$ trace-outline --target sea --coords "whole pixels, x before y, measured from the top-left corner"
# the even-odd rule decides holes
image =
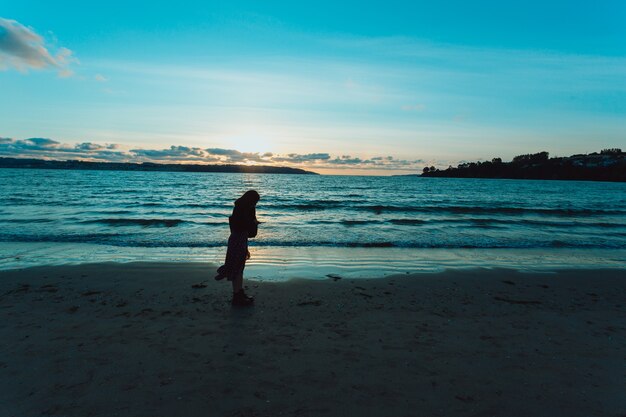
[[[252,188],[261,194],[256,216],[261,223],[258,237],[250,240],[252,256],[247,273],[266,280],[276,277],[340,274],[358,276],[464,267],[511,268],[534,270],[562,268],[626,268],[626,183],[571,181],[437,178],[410,176],[356,176],[108,171],[0,169],[0,270],[66,263],[154,261],[172,262],[187,261],[221,263],[229,233],[228,220],[235,199]]]

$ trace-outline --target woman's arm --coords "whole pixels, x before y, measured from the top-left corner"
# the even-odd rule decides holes
[[[249,237],[254,237],[257,235],[259,222],[256,218],[256,212],[255,208],[251,208],[250,216],[247,221],[247,228],[249,232]]]

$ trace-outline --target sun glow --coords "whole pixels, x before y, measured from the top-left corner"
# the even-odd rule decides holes
[[[272,135],[268,132],[259,129],[251,128],[246,128],[226,137],[221,140],[221,145],[226,148],[231,148],[239,150],[242,152],[258,153],[262,154],[267,152],[271,152],[275,147],[274,141],[271,139]]]

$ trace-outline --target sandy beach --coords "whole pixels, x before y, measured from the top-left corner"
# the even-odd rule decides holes
[[[42,416],[521,416],[624,416],[626,410],[626,270],[567,270],[547,274],[481,269],[358,280],[332,276],[320,281],[296,279],[278,283],[247,281],[248,291],[258,299],[254,308],[231,308],[229,284],[212,280],[215,266],[198,263],[109,263],[72,266],[41,267],[0,272],[0,415],[9,417]]]

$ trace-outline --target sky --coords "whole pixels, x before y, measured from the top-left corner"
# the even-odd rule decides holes
[[[545,151],[556,157],[626,146],[626,2],[622,1],[459,1],[307,1],[106,1],[0,1],[0,156],[142,162],[238,163],[294,166],[322,173],[383,175],[418,172],[425,166],[446,167],[457,163]]]

